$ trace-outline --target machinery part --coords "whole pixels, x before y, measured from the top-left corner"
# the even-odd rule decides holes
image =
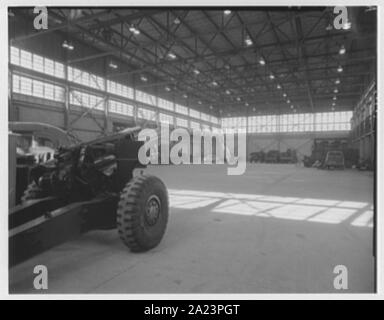
[[[44,196],[43,193],[42,189],[34,182],[33,182],[28,185],[21,198],[21,202],[24,203],[29,200],[32,200],[41,198]]]
[[[127,183],[120,196],[120,200],[118,204],[117,215],[117,226],[120,237],[125,244],[134,252],[141,252],[149,250],[159,244],[165,232],[168,219],[168,195],[167,190],[163,182],[158,178],[154,176],[141,175],[134,178]]]

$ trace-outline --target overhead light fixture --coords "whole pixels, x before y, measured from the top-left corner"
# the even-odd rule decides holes
[[[294,106],[292,105],[289,107],[292,109],[294,109]]]
[[[109,67],[113,69],[117,69],[118,67],[118,65],[111,61],[110,63],[109,61]]]
[[[287,97],[287,94],[285,93],[283,93],[283,97]]]
[[[332,106],[335,106],[337,104],[334,102],[333,101]]]
[[[266,63],[265,59],[262,57],[260,57],[258,61],[260,65],[265,65]]]
[[[228,96],[229,95],[231,94],[230,90],[226,90],[225,92]]]
[[[218,83],[215,81],[213,81],[212,84],[214,86],[218,86]]]
[[[237,101],[241,101],[241,98],[239,97],[236,98]]]
[[[231,10],[224,10],[224,15],[230,15],[231,14]]]
[[[287,102],[288,105],[290,102],[289,98],[286,102]]]
[[[338,93],[338,89],[336,87],[334,90],[334,93]]]
[[[254,106],[252,110],[255,112],[256,110],[256,108]]]
[[[212,111],[213,107],[211,104],[209,107]]]
[[[165,86],[165,90],[169,92],[170,90],[171,92],[171,88],[167,86],[166,88]]]
[[[247,107],[250,105],[246,102],[245,105]]]
[[[203,103],[200,101],[198,101],[198,104],[201,105]]]
[[[277,89],[281,89],[281,85],[279,83],[277,86]]]
[[[335,96],[334,95],[333,100],[337,100],[337,97]]]
[[[148,79],[145,75],[141,75],[140,79],[144,82],[147,82],[148,80]]]
[[[351,29],[351,22],[348,21],[344,23],[342,27],[343,30],[347,30]]]
[[[176,17],[173,22],[174,22],[174,24],[178,25],[179,23],[180,25],[181,21],[178,17]]]
[[[251,38],[249,37],[251,36],[248,36],[245,38],[245,42],[246,46],[252,46],[253,44],[253,42]]]
[[[62,43],[62,47],[68,50],[72,50],[70,51],[74,50],[74,44],[73,46],[72,42],[66,40]]]
[[[336,86],[338,84],[340,84],[340,79],[336,79],[335,82]]]
[[[199,73],[201,72],[197,69],[194,69],[193,72],[197,75],[201,74]]]
[[[270,79],[274,79],[276,77],[271,73],[269,76]]]
[[[343,70],[342,66],[340,65],[337,69],[337,70],[340,74]]]
[[[342,45],[339,50],[339,54],[342,55],[344,55],[346,53],[346,49],[344,45]]]
[[[129,31],[134,34],[137,35],[141,34],[140,33],[139,29],[138,29],[133,25],[132,24],[129,28]]]
[[[168,59],[169,58],[172,59],[176,59],[176,55],[174,53],[170,52],[167,54]]]
[[[187,94],[183,94],[184,99],[185,98],[188,98],[188,95]]]

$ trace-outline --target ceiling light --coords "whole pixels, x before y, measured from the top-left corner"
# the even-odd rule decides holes
[[[117,69],[118,67],[116,63],[115,65],[115,63],[111,61],[109,64],[109,67],[113,69]]]
[[[137,35],[141,34],[140,33],[140,31],[133,25],[132,24],[129,28],[129,31],[134,34]]]
[[[173,22],[174,22],[174,24],[178,25],[179,23],[180,25],[181,21],[178,17],[176,17]]]
[[[188,95],[187,94],[183,94],[184,99],[185,98],[188,98]]]
[[[270,79],[274,79],[276,77],[271,73],[269,77]]]
[[[238,101],[241,101],[241,98],[239,97],[238,96],[236,100]]]
[[[335,106],[337,104],[334,102],[333,101],[332,106]]]
[[[253,41],[252,40],[248,35],[245,40],[246,47],[247,46],[252,46],[253,45]]]
[[[340,79],[336,79],[335,82],[335,84],[340,84]]]
[[[227,90],[224,92],[228,95],[232,93],[228,90]]]
[[[255,112],[256,110],[255,106],[252,110]]]
[[[166,55],[171,59],[176,59],[176,55],[174,53],[170,52]]]
[[[343,71],[342,65],[341,67],[340,65],[337,69],[337,70],[339,73]]]
[[[213,107],[211,104],[209,107],[212,111]]]
[[[170,90],[171,92],[171,88],[169,87],[165,87],[165,90],[169,92]]]
[[[145,76],[143,74],[140,78],[142,81],[147,82],[148,80],[149,79]]]
[[[201,105],[203,103],[201,101],[197,101],[199,102],[197,103]]]
[[[66,40],[62,43],[62,47],[69,50],[74,50],[74,47],[72,43]]]
[[[219,84],[215,81],[213,81],[212,84],[213,86],[217,86]]]
[[[263,59],[265,58],[260,57],[258,61],[260,65],[265,65],[266,63],[267,62]]]
[[[338,89],[336,89],[338,88],[334,89],[334,93],[338,93]]]
[[[281,89],[281,85],[279,83],[277,86],[277,89]]]
[[[246,102],[245,105],[247,107],[250,105]]]
[[[197,69],[194,69],[193,72],[197,75],[201,74],[199,73],[201,72]]]
[[[285,93],[283,93],[283,97],[287,97],[287,94]]]
[[[231,10],[224,10],[224,15],[230,15],[231,14]]]
[[[337,97],[335,96],[334,95],[333,100],[337,100]]]
[[[342,45],[339,50],[339,54],[342,55],[344,55],[346,53],[346,49],[344,45]]]
[[[288,105],[290,102],[289,98],[286,102],[287,102]]]

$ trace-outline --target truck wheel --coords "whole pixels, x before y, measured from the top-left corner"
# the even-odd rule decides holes
[[[21,203],[23,203],[29,200],[31,200],[41,198],[43,197],[42,191],[40,187],[34,182],[33,182],[29,184],[25,190],[21,198]]]
[[[123,242],[134,252],[143,252],[151,249],[157,246],[160,242],[165,232],[168,219],[168,195],[167,190],[163,182],[158,178],[154,176],[141,175],[135,177],[128,182],[121,193],[117,211],[117,227],[119,235]]]

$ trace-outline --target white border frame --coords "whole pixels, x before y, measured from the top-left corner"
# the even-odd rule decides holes
[[[162,300],[172,300],[177,299],[184,300],[215,299],[222,300],[285,299],[317,299],[321,300],[328,299],[384,299],[382,272],[384,268],[383,258],[384,254],[384,248],[382,244],[383,224],[380,214],[383,208],[383,198],[378,195],[383,195],[383,186],[384,180],[383,169],[380,165],[384,164],[384,150],[382,146],[384,114],[380,109],[383,94],[381,81],[383,74],[383,68],[381,61],[382,38],[384,29],[384,23],[382,17],[384,4],[380,4],[379,0],[373,1],[342,0],[332,1],[327,0],[319,1],[291,1],[287,0],[273,1],[260,0],[256,1],[201,0],[188,1],[182,0],[152,1],[148,0],[141,0],[139,5],[122,0],[114,0],[107,2],[99,0],[93,1],[92,6],[164,6],[170,7],[187,6],[216,6],[220,7],[231,6],[326,6],[344,5],[348,7],[353,6],[365,6],[374,5],[378,7],[377,18],[377,103],[378,107],[377,114],[377,164],[376,180],[377,184],[376,195],[377,199],[376,208],[377,245],[376,270],[376,282],[377,294],[371,294],[271,294],[62,294],[8,295],[8,221],[7,217],[8,211],[8,183],[0,183],[0,204],[1,208],[0,219],[0,298],[7,299],[51,300],[58,299],[95,299],[99,299]],[[41,0],[34,3],[23,0],[1,2],[0,9],[1,18],[0,33],[0,50],[0,73],[4,78],[8,79],[8,23],[7,6],[47,6],[51,5],[60,6],[90,6],[89,2],[83,0],[53,1]],[[0,145],[2,149],[0,167],[0,178],[2,182],[8,181],[8,86],[3,84],[0,88],[2,110],[0,112]]]

